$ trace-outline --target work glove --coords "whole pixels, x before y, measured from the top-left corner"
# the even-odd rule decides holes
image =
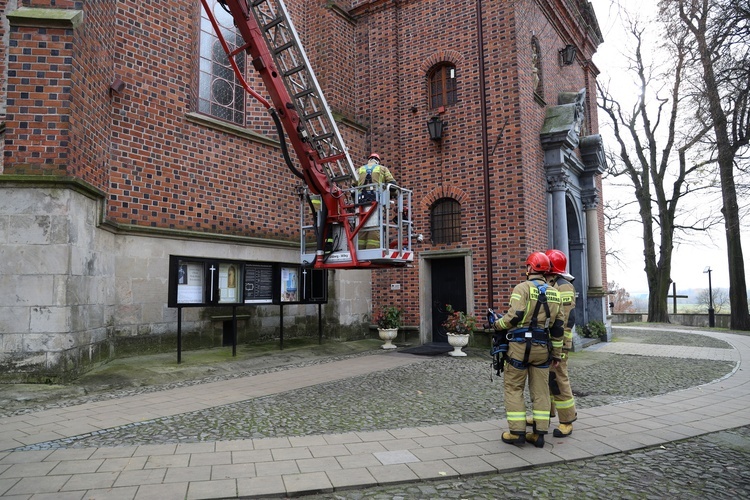
[[[498,319],[500,319],[500,317],[492,308],[488,308],[487,312],[487,316],[486,316],[488,323],[485,327],[487,329],[493,329],[495,328],[495,324]]]
[[[550,371],[549,376],[549,386],[551,394],[556,395],[560,395],[561,392],[558,384],[557,379],[556,373]]]

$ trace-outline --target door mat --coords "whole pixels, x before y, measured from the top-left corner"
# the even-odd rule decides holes
[[[453,351],[453,347],[446,342],[430,342],[417,346],[399,350],[399,352],[420,355],[426,355],[431,356],[443,354]]]

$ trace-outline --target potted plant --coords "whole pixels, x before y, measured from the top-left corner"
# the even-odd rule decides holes
[[[474,330],[478,322],[477,318],[462,311],[458,311],[453,309],[452,305],[446,304],[446,310],[449,315],[441,325],[447,330],[448,342],[455,349],[448,355],[455,356],[467,356],[461,349],[468,344],[470,335]]]
[[[383,349],[394,349],[398,346],[393,345],[392,341],[397,337],[398,329],[401,325],[401,318],[402,312],[398,307],[392,306],[384,306],[378,315],[376,320],[378,328],[379,337],[384,340]]]

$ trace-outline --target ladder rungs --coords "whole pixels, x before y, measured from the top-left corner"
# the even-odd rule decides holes
[[[273,51],[277,55],[294,46],[295,46],[295,41],[291,41],[287,43],[275,48]]]
[[[353,175],[349,174],[345,174],[345,175],[338,176],[331,179],[331,181],[336,183],[351,180]]]
[[[309,88],[298,93],[293,96],[295,99],[299,99],[306,96],[310,95],[314,93],[314,89],[310,88]]]
[[[302,65],[296,66],[285,72],[283,74],[284,77],[288,77],[305,69],[306,69],[305,65],[303,63]]]
[[[303,118],[306,121],[319,117],[325,114],[324,113],[323,111],[317,111],[319,112],[315,112],[308,115],[304,115]]]
[[[254,0],[252,4],[254,8],[261,4],[266,3],[267,0]]]
[[[262,29],[267,32],[268,31],[272,28],[273,28],[284,22],[284,18],[285,17],[281,16],[276,18],[269,23],[265,25],[264,25]]]
[[[313,136],[312,140],[317,141],[324,141],[334,137],[334,134],[331,132],[323,134],[317,136]]]

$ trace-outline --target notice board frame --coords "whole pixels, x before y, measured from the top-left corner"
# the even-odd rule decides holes
[[[178,255],[169,255],[168,307],[178,309],[177,363],[181,363],[182,341],[182,307],[232,307],[232,342],[233,356],[236,356],[237,334],[237,324],[236,307],[241,306],[276,304],[280,306],[280,348],[283,349],[283,305],[304,304],[318,304],[318,317],[319,343],[322,343],[322,304],[328,303],[328,271],[323,269],[315,269],[297,264],[263,261],[250,261]]]

